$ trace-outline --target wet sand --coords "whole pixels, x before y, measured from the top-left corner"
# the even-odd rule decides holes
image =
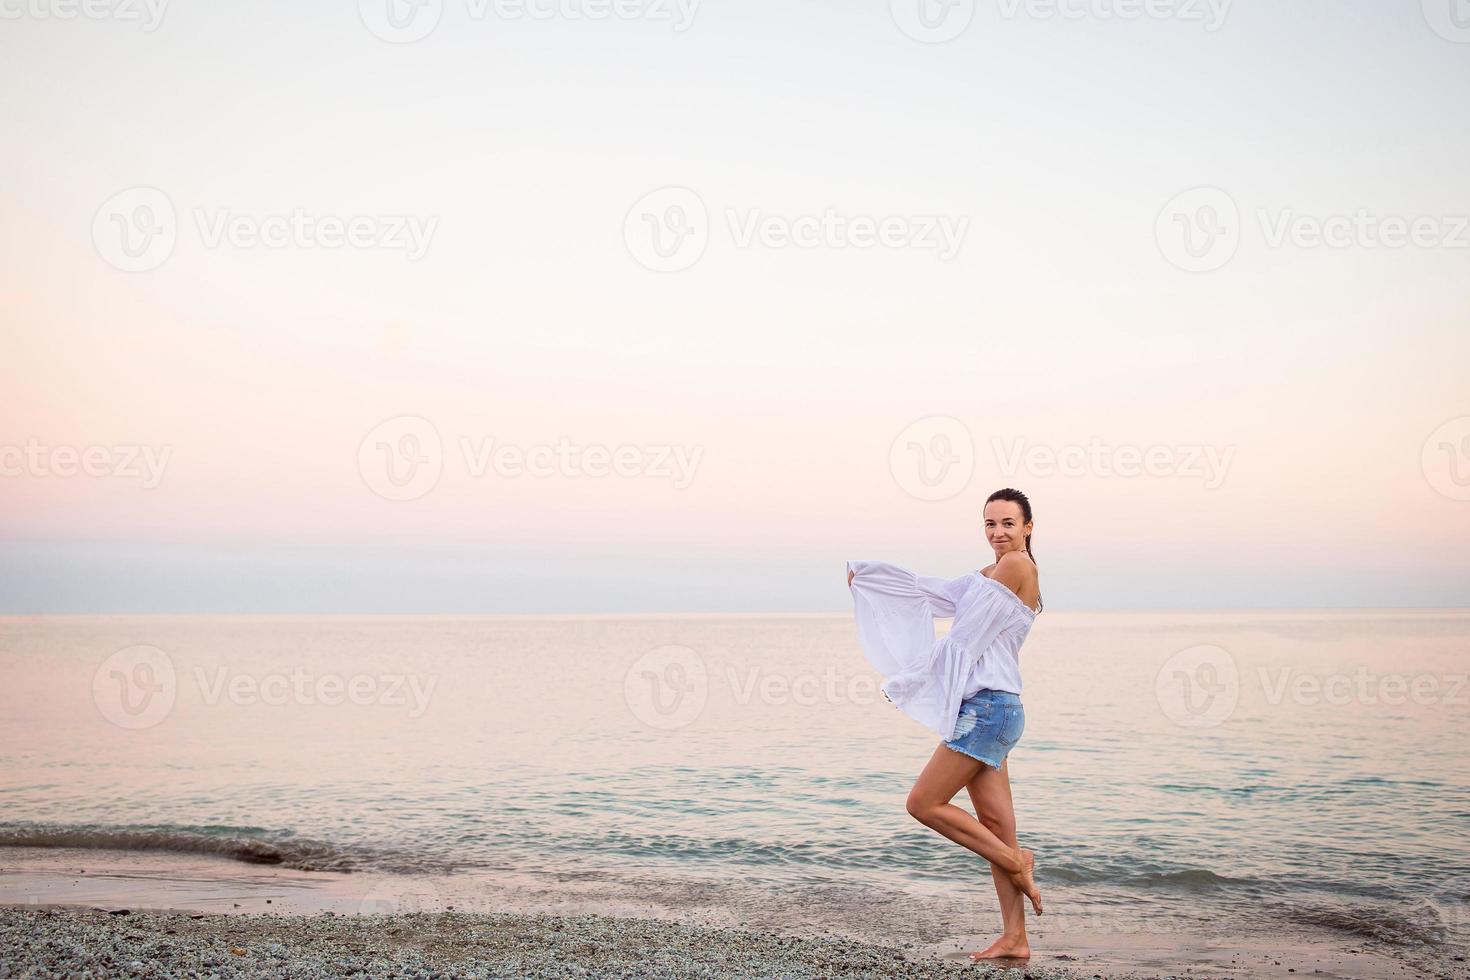
[[[836,923],[776,928],[762,918],[667,894],[643,902],[609,901],[595,883],[570,877],[554,886],[506,871],[489,887],[485,878],[315,873],[183,855],[69,849],[5,848],[0,860],[0,977],[134,974],[321,977],[332,976],[639,976],[925,977],[971,975],[1048,980],[1163,977],[1295,978],[1466,977],[1469,973],[1385,957],[1347,944],[1331,948],[1256,937],[1129,936],[1061,929],[1044,918],[1028,925],[1036,952],[1029,961],[972,965],[967,954],[994,938],[977,935],[891,943],[856,936]]]

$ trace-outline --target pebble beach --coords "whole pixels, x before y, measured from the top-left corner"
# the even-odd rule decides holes
[[[93,908],[0,906],[0,978],[200,977],[545,978],[579,977],[698,978],[938,978],[959,975],[1017,980],[1066,980],[1095,976],[1054,967],[1006,966],[912,959],[900,949],[835,938],[799,938],[776,933],[707,928],[663,920],[595,915],[561,916],[543,914],[422,912],[369,915],[241,915]]]

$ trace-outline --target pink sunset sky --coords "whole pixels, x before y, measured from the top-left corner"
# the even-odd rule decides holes
[[[1462,124],[1470,48],[1413,5],[1235,10],[1215,28],[1173,20],[1050,19],[982,10],[955,37],[935,43],[885,7],[697,4],[691,23],[560,18],[492,23],[450,3],[428,36],[405,42],[358,10],[166,8],[152,30],[120,20],[19,17],[0,41],[6,180],[0,297],[0,612],[551,612],[844,611],[844,560],[881,557],[936,575],[958,575],[991,561],[978,525],[988,492],[1015,485],[1037,506],[1034,545],[1049,609],[1464,606],[1470,590],[1470,230],[1470,133]]]

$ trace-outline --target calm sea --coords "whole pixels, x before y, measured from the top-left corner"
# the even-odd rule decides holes
[[[86,617],[0,619],[0,844],[154,848],[311,871],[522,876],[615,898],[677,895],[691,906],[742,909],[765,924],[829,923],[848,932],[937,944],[961,921],[975,937],[998,931],[994,892],[981,860],[912,820],[903,799],[937,740],[886,702],[858,651],[850,616],[612,617]],[[1022,653],[1027,729],[1010,762],[1022,842],[1035,849],[1053,928],[1116,938],[1290,937],[1352,949],[1404,950],[1445,963],[1470,937],[1470,611],[1042,613]]]

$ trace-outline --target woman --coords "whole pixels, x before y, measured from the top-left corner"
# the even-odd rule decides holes
[[[992,565],[952,580],[920,575],[883,561],[848,561],[848,583],[854,598],[859,642],[866,659],[887,678],[881,688],[888,700],[943,738],[908,795],[907,810],[918,821],[989,860],[1004,923],[1002,936],[972,959],[1029,957],[1023,897],[1042,915],[1042,899],[1033,878],[1034,853],[1018,846],[1006,756],[1019,740],[1025,724],[1018,659],[1019,650],[1041,608],[1038,575],[1030,544],[1033,525],[1030,501],[1018,490],[1007,488],[992,493],[984,507],[984,529],[996,559]],[[977,817],[950,802],[962,786],[968,789]],[[936,639],[933,619],[954,617],[950,633]]]

